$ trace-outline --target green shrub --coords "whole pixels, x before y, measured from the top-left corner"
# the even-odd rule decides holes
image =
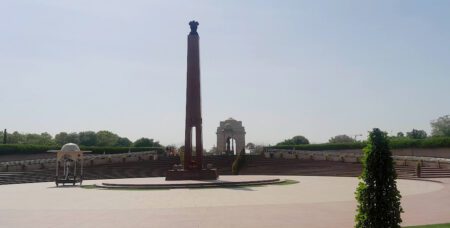
[[[52,146],[38,145],[18,144],[3,144],[5,145],[0,145],[0,155],[15,155],[19,154],[20,155],[45,153],[46,151],[51,150],[59,149],[61,147],[57,146]]]
[[[362,159],[363,167],[363,171],[360,177],[360,181],[356,193],[356,198],[358,203],[357,208],[357,214],[355,218],[356,223],[355,227],[360,228],[380,228],[378,227],[389,228],[400,227],[402,208],[400,204],[401,195],[396,186],[396,172],[393,163],[392,155],[389,146],[389,140],[386,133],[376,128],[369,134],[368,144],[364,149],[364,156]]]

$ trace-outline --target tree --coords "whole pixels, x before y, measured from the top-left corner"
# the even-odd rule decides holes
[[[25,137],[25,144],[42,145],[51,145],[53,144],[53,140],[51,135],[49,133],[45,132],[44,133],[38,134],[26,134]]]
[[[102,131],[98,131],[96,134],[97,142],[96,146],[112,146],[116,145],[119,138],[119,136],[109,131],[103,130]]]
[[[95,146],[97,143],[97,136],[95,132],[91,131],[86,131],[82,132],[79,132],[79,141],[80,145],[87,146]]]
[[[6,144],[7,142],[7,129],[4,129],[3,136],[2,134],[3,140],[3,144]]]
[[[338,135],[329,139],[329,143],[333,143],[337,144],[342,143],[352,143],[356,142],[356,140],[347,135]]]
[[[446,115],[444,116],[438,118],[438,119],[431,122],[432,131],[432,135],[435,136],[450,136],[450,115]]]
[[[69,135],[65,132],[61,132],[55,135],[55,139],[54,139],[56,144],[61,146],[67,143],[67,135]]]
[[[296,136],[293,137],[293,138],[285,140],[284,141],[277,144],[278,145],[294,145],[309,144],[309,140],[305,137],[300,135]]]
[[[49,133],[45,132],[43,133],[41,133],[40,136],[41,137],[40,142],[41,145],[50,145],[54,144],[53,138]]]
[[[178,154],[180,157],[180,164],[184,164],[184,158],[185,146],[183,145],[184,146],[180,146],[178,149]]]
[[[127,147],[131,146],[132,143],[128,138],[124,137],[119,137],[119,139],[117,141],[116,146]]]
[[[55,143],[61,146],[68,143],[72,143],[79,144],[79,137],[78,133],[72,132],[73,133],[60,132],[60,133],[55,135],[55,140],[54,138]]]
[[[401,138],[405,137],[404,133],[402,132],[398,132],[397,135],[398,138]]]
[[[394,168],[392,156],[389,146],[389,140],[386,133],[376,128],[369,134],[367,147],[364,148],[363,165],[363,171],[360,177],[360,181],[356,193],[356,198],[358,202],[357,210],[357,214],[355,218],[357,228],[377,228],[381,227],[385,228],[400,227],[402,208],[400,204],[401,195],[396,186],[396,172]]]
[[[137,140],[133,143],[134,148],[135,147],[159,147],[162,146],[158,143],[160,142],[154,142],[154,140],[153,139],[145,138],[141,138]]]
[[[26,139],[25,141],[25,136],[16,131],[15,131],[11,134],[7,134],[7,143],[10,144],[21,144],[25,143]]]
[[[427,137],[427,133],[423,130],[418,130],[414,129],[410,132],[407,132],[407,137],[414,139],[423,139]]]
[[[305,144],[309,144],[309,140],[305,137],[300,135],[298,136],[294,136],[292,139],[292,140],[295,146],[296,145]]]
[[[40,140],[40,135],[38,134],[26,134],[25,137],[25,142],[23,143],[28,144],[33,144],[38,145]]]

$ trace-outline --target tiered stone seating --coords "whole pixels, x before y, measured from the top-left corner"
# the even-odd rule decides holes
[[[424,178],[450,178],[450,171],[449,169],[445,169],[434,167],[421,167],[421,177]]]
[[[260,156],[246,156],[246,164],[241,170],[240,174],[245,175],[298,175],[321,176],[342,176],[355,177],[360,175],[362,170],[362,165],[356,162],[352,163],[348,162],[324,160],[296,159],[272,158],[267,158]],[[160,157],[156,160],[144,160],[120,163],[106,163],[101,165],[85,166],[84,175],[84,180],[97,179],[109,179],[151,177],[164,177],[167,171],[180,162],[179,157]],[[31,170],[0,172],[0,185],[5,184],[12,184],[54,181],[55,169],[48,167],[44,167],[35,170]],[[205,156],[204,161],[204,166],[211,164],[218,169],[219,175],[231,175],[231,166],[236,156]],[[421,167],[421,178],[427,178],[450,177],[450,169],[446,169],[435,167]],[[410,179],[417,178],[415,166],[408,166],[400,164],[395,166],[397,172],[398,178],[405,178]]]
[[[241,170],[240,174],[265,175],[294,175],[327,176],[344,176],[355,177],[360,175],[362,171],[362,165],[359,163],[346,163],[342,162],[319,160],[321,161],[313,160],[289,159],[275,158],[273,159],[255,156],[247,156],[247,165]],[[450,177],[450,170],[446,169],[429,167],[421,167],[421,178],[427,178]],[[395,165],[398,178],[409,179],[417,178],[417,174],[414,166]]]
[[[327,176],[356,176],[360,175],[362,168],[361,164],[357,163],[348,163],[320,160],[322,161],[310,160],[288,159],[277,158],[273,159],[256,156],[247,156],[246,161],[246,166],[241,170],[240,174],[257,175],[294,175]]]

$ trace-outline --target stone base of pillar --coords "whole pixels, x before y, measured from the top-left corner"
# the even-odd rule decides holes
[[[216,169],[202,169],[200,170],[169,170],[166,175],[166,181],[177,180],[217,180],[218,178],[218,174]]]

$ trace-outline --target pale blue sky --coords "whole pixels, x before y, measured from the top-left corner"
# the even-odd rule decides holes
[[[134,140],[141,136],[154,138],[165,144],[182,144],[184,135],[186,68],[186,40],[189,29],[188,22],[193,19],[200,21],[198,31],[200,35],[204,132],[204,139],[207,149],[216,143],[215,131],[220,121],[232,117],[242,121],[247,131],[247,142],[271,144],[299,134],[304,135],[313,142],[325,142],[336,134],[364,134],[375,126],[389,132],[408,131],[414,128],[430,131],[429,121],[450,112],[450,1],[188,1],[95,1],[91,0],[73,1],[4,0],[0,2],[0,127],[23,132],[49,132],[95,130],[107,129]]]

